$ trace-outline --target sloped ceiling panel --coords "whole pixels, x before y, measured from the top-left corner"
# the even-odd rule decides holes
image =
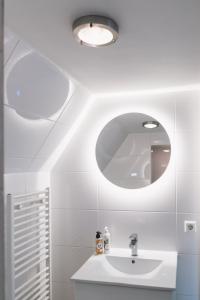
[[[38,171],[67,133],[89,97],[89,93],[69,76],[48,60],[7,29],[5,41],[5,90],[4,103],[5,125],[5,173],[15,172]]]

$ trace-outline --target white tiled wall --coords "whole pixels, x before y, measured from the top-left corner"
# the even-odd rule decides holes
[[[93,251],[96,228],[103,230],[104,225],[109,225],[112,236],[112,244],[116,247],[128,247],[128,235],[133,232],[139,232],[139,247],[149,249],[178,250],[180,254],[178,265],[177,288],[177,300],[198,300],[200,296],[200,242],[199,238],[200,222],[200,207],[199,203],[200,191],[199,185],[200,173],[200,144],[199,134],[200,124],[197,119],[200,114],[200,95],[196,92],[187,92],[183,93],[172,93],[147,96],[138,95],[118,97],[101,97],[93,99],[93,104],[81,125],[56,165],[51,175],[52,201],[53,261],[53,300],[73,300],[73,292],[69,278],[72,274]],[[129,190],[117,187],[111,183],[102,175],[97,166],[95,155],[95,147],[98,136],[104,125],[117,115],[133,111],[151,115],[163,124],[169,135],[172,147],[172,157],[168,168],[163,176],[151,186],[136,190]],[[198,232],[194,234],[184,234],[184,220],[197,220]]]
[[[154,212],[156,213],[148,212],[119,211],[99,211],[99,225],[102,230],[106,224],[110,228],[112,236],[112,245],[115,247],[124,248],[128,248],[128,238],[132,232],[137,232],[139,237],[139,242],[138,246],[143,249],[166,250],[166,251],[175,250],[176,244],[176,233],[174,229],[176,226],[176,219],[174,213]]]
[[[49,187],[50,183],[50,178],[49,173],[39,172],[35,173],[15,173],[5,174],[4,177],[4,191],[5,195],[9,193],[17,195],[27,193],[33,193],[46,188]]]

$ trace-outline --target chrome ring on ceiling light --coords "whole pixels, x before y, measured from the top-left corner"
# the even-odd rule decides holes
[[[101,47],[109,45],[115,43],[118,38],[119,32],[118,26],[116,22],[110,18],[104,16],[94,15],[86,15],[88,16],[83,16],[75,20],[72,27],[73,27],[73,32],[75,37],[78,42],[82,45],[93,47]],[[85,28],[88,26],[90,26],[91,27],[95,25],[97,27],[104,28],[108,30],[112,33],[113,37],[113,39],[108,43],[107,43],[100,45],[93,44],[87,43],[81,40],[80,39],[78,35],[79,31],[83,28]]]

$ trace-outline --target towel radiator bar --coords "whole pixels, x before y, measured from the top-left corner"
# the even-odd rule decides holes
[[[50,257],[51,253],[50,244],[50,238],[49,195],[49,190],[48,188],[37,193],[18,195],[7,194],[7,213],[6,256],[6,300],[52,300],[51,281],[51,262]]]

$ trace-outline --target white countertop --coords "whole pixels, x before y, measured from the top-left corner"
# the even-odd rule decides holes
[[[146,288],[163,289],[172,290],[176,288],[176,280],[177,258],[177,252],[161,251],[138,250],[138,256],[134,257],[130,255],[130,249],[124,249],[116,248],[111,250],[110,254],[95,255],[91,256],[84,264],[70,279],[74,281],[94,283],[102,284],[115,285],[120,285],[124,286]],[[145,266],[146,262],[149,263],[154,262],[158,262],[156,267],[151,270],[147,272],[143,271],[136,274],[130,272],[131,268],[132,268],[131,263],[132,260],[135,260],[135,264],[139,263],[146,271]],[[120,263],[124,261],[126,265],[130,263],[129,268],[129,272],[124,272],[109,263],[111,258],[114,262],[120,260]]]

